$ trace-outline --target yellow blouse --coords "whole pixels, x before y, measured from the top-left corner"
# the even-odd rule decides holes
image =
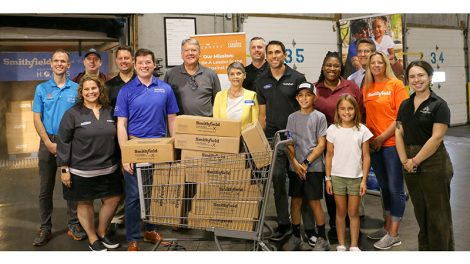
[[[243,88],[243,101],[241,121],[242,121],[242,130],[246,126],[257,120],[258,120],[259,110],[259,105],[257,99],[256,92],[248,90]],[[225,89],[217,93],[215,99],[213,107],[213,117],[218,118],[227,118],[227,105],[229,89]]]

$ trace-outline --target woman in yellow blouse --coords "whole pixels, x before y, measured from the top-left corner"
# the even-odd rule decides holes
[[[255,92],[246,89],[242,87],[243,82],[246,77],[246,73],[243,64],[239,62],[233,62],[228,66],[227,71],[228,77],[231,85],[229,89],[223,90],[216,94],[213,110],[213,117],[218,118],[225,118],[238,120],[242,120],[242,128],[255,121],[258,120],[259,106]]]

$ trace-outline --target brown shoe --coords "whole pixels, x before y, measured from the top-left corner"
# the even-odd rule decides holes
[[[139,242],[135,241],[131,241],[133,242],[128,243],[128,247],[127,251],[139,251]]]
[[[158,232],[154,230],[152,231],[145,231],[144,234],[144,241],[154,243],[152,244],[157,244],[155,243],[160,242],[160,245],[164,246],[169,245],[172,243],[168,241],[163,241],[163,235]]]

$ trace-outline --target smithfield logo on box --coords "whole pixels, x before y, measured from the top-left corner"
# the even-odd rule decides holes
[[[213,205],[214,207],[219,208],[238,208],[239,204],[237,203],[229,203],[215,202]]]
[[[199,129],[205,130],[209,130],[210,129],[215,130],[220,127],[220,122],[208,121],[196,121],[196,127]]]
[[[200,145],[204,145],[214,147],[219,143],[219,139],[215,138],[208,138],[206,137],[204,138],[197,137],[195,138],[196,144]]]
[[[205,172],[207,172],[207,174],[218,175],[231,175],[231,170],[221,170],[209,169]]]
[[[159,150],[155,148],[151,149],[153,148],[150,148],[146,149],[136,149],[134,150],[134,154],[139,155],[139,154],[150,155],[158,154]]]

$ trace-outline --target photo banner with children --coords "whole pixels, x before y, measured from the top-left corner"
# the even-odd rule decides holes
[[[246,48],[245,33],[224,33],[220,34],[211,34],[197,35],[191,36],[199,41],[201,51],[200,58],[200,63],[205,66],[214,70],[219,77],[222,89],[226,89],[229,87],[229,83],[227,75],[227,68],[232,62],[237,61],[246,65]]]
[[[362,38],[369,38],[375,43],[377,51],[382,51],[389,59],[393,70],[398,79],[404,80],[403,43],[403,37],[402,16],[399,14],[389,14],[385,15],[371,16],[345,20],[340,20],[340,31],[343,62],[345,66],[345,70],[343,76],[347,77],[361,67],[359,61],[357,60],[356,41]]]

